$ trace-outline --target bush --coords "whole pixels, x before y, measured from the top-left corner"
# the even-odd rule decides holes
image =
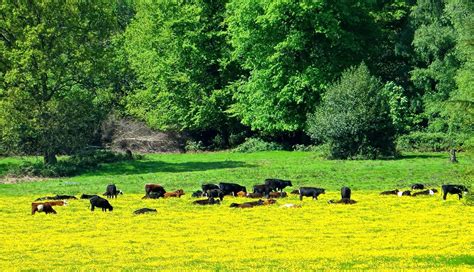
[[[185,145],[185,151],[188,152],[193,152],[204,151],[205,149],[205,148],[202,141],[198,141],[188,140]]]
[[[259,138],[247,138],[245,142],[241,144],[232,151],[236,152],[249,153],[253,152],[264,151],[268,151],[283,150],[282,146],[276,143],[271,142],[267,142]]]
[[[108,151],[92,151],[75,155],[63,160],[59,160],[56,164],[44,164],[44,162],[28,162],[9,170],[7,175],[17,177],[27,176],[46,177],[67,177],[77,175],[83,172],[92,170],[98,167],[102,163],[110,163],[122,161],[131,159],[127,155]]]
[[[468,149],[472,148],[472,138],[474,138],[464,134],[456,134],[452,135],[445,133],[438,132],[434,133],[426,132],[414,132],[409,134],[400,136],[397,140],[397,149],[400,151],[408,151],[431,152],[449,151],[451,148],[464,149],[465,146],[467,150]]]
[[[308,116],[307,133],[313,140],[322,141],[329,145],[330,158],[340,159],[355,158],[364,158],[373,159],[383,156],[395,156],[395,131],[390,114],[390,109],[387,98],[381,90],[383,86],[379,80],[371,76],[365,64],[361,64],[358,68],[350,68],[343,73],[340,80],[330,86],[323,97],[321,105],[314,114]]]

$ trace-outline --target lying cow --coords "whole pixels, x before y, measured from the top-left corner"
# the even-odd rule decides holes
[[[120,190],[117,190],[117,188],[115,184],[110,184],[106,187],[106,191],[103,195],[108,197],[106,198],[117,198],[118,193],[119,194],[123,194],[124,193]]]
[[[394,190],[381,192],[380,195],[398,195],[399,192],[401,192],[397,189]]]
[[[263,196],[263,194],[259,193],[250,193],[245,196],[248,198],[262,198]]]
[[[438,190],[436,189],[429,189],[427,190],[422,191],[418,192],[415,192],[415,193],[411,195],[414,196],[414,197],[420,195],[435,195],[433,194],[438,193]]]
[[[145,187],[145,195],[142,199],[148,198],[152,198],[154,199],[158,198],[163,197],[166,192],[164,188],[161,185],[157,184],[146,184]]]
[[[347,198],[343,198],[337,201],[331,200],[328,201],[329,204],[353,204],[357,203],[357,201]]]
[[[447,194],[457,194],[459,197],[461,200],[463,193],[467,193],[468,191],[467,187],[463,185],[442,185],[443,196],[443,200],[446,200]]]
[[[251,208],[257,206],[268,205],[275,204],[277,200],[271,199],[264,200],[260,199],[261,200],[251,202],[247,202],[239,204],[240,203],[233,203],[229,206],[231,207],[240,208]]]
[[[225,195],[231,195],[235,196],[239,191],[247,192],[246,187],[242,186],[238,184],[232,183],[225,183],[221,182],[220,184],[219,182],[219,188],[224,194]]]
[[[182,195],[186,195],[185,194],[183,189],[179,189],[174,192],[167,192],[164,194],[164,198],[176,197],[180,198]]]
[[[299,195],[299,190],[298,189],[291,191],[290,195],[291,194]]]
[[[142,208],[140,209],[139,209],[133,212],[133,213],[137,215],[141,214],[152,213],[157,213],[157,210],[155,209],[146,208]]]
[[[58,200],[69,199],[78,199],[74,196],[68,195],[57,195],[55,196],[49,196],[38,198],[34,201],[54,200]]]
[[[412,190],[421,190],[425,189],[425,186],[424,185],[420,183],[415,183],[417,184],[413,184],[411,187]]]
[[[45,212],[46,214],[51,213],[57,214],[55,213],[57,212],[52,209],[52,206],[63,206],[67,205],[67,201],[63,200],[59,200],[55,201],[50,201],[42,203],[40,202],[33,202],[32,205],[32,215],[36,213],[37,212]]]
[[[268,196],[268,198],[284,198],[288,196],[286,192],[270,192]]]
[[[211,198],[200,200],[193,201],[192,203],[198,205],[211,205],[220,204],[220,201],[219,200],[215,200],[215,199],[211,197]]]
[[[83,194],[82,194],[80,198],[83,199],[89,199],[95,196],[98,196],[94,194],[95,195]]]
[[[293,186],[290,180],[286,180],[271,178],[265,180],[265,185],[269,186],[272,191],[278,191],[282,192],[284,188]]]
[[[200,190],[199,190],[197,191],[196,191],[192,193],[192,197],[198,198],[196,197],[202,197],[204,196],[204,192]]]
[[[282,205],[279,207],[284,208],[301,208],[302,206],[303,205],[289,203],[287,204]]]
[[[205,193],[206,192],[209,190],[218,189],[220,189],[218,185],[212,184],[203,184],[201,187],[203,192]]]
[[[237,196],[240,197],[246,197],[247,195],[247,193],[242,191],[241,191],[237,193]]]
[[[304,200],[303,199],[303,197],[311,197],[314,199],[312,200],[317,200],[319,195],[321,194],[325,194],[325,189],[321,188],[311,187],[302,187],[299,189],[299,193],[300,201]]]
[[[396,194],[400,197],[405,196],[411,196],[411,191],[409,190],[405,190],[407,191],[400,191]]]
[[[222,190],[218,189],[210,189],[212,190],[208,190],[205,195],[206,196],[209,198],[219,198],[221,202],[222,201],[224,197],[224,194]]]
[[[266,197],[268,197],[270,192],[273,190],[267,185],[263,184],[261,185],[254,185],[253,188],[253,193],[258,193],[264,195]]]
[[[90,199],[91,209],[91,211],[94,211],[95,207],[101,208],[103,212],[104,211],[108,211],[106,210],[113,211],[113,208],[107,200],[98,196],[95,196]]]

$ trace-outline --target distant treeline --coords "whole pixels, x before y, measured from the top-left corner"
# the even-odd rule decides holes
[[[0,153],[43,153],[46,163],[55,163],[57,154],[70,154],[98,140],[99,126],[109,114],[135,117],[156,130],[185,132],[202,145],[218,149],[233,147],[252,137],[289,146],[297,144],[326,144],[331,156],[341,158],[390,156],[395,153],[395,140],[404,134],[405,147],[410,143],[409,135],[416,133],[416,139],[431,139],[429,135],[441,136],[446,146],[459,147],[473,142],[474,64],[474,2],[467,0],[372,0],[308,1],[304,0],[138,1],[127,0],[90,2],[86,1],[7,1],[0,3]]]

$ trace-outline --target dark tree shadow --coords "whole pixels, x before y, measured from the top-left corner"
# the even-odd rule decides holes
[[[142,161],[132,161],[107,164],[102,165],[96,170],[88,172],[87,174],[96,176],[111,175],[143,174],[152,173],[167,172],[171,173],[200,171],[231,168],[254,167],[256,166],[239,161],[227,161],[205,162],[193,162],[171,163],[156,161]]]

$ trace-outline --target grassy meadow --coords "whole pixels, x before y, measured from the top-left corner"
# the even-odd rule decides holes
[[[398,188],[408,188],[410,184],[419,182],[438,188],[445,183],[460,183],[472,185],[474,180],[474,154],[460,152],[458,165],[449,163],[447,154],[441,153],[408,154],[397,160],[359,161],[328,161],[311,152],[265,152],[249,154],[220,152],[216,153],[147,155],[142,160],[104,165],[97,170],[74,177],[13,184],[0,184],[0,267],[3,271],[26,270],[55,270],[59,267],[65,271],[122,270],[305,270],[373,269],[378,270],[474,270],[474,207],[465,205],[454,196],[449,196],[447,201],[443,201],[440,195],[420,197],[379,196],[380,191]],[[275,205],[244,209],[234,209],[227,207],[233,202],[244,202],[248,199],[226,197],[221,206],[192,206],[191,192],[199,188],[203,182],[234,182],[246,185],[248,189],[270,177],[291,178],[295,188],[303,185],[323,187],[329,191],[317,201],[305,198],[300,209],[286,209],[279,206],[286,203],[301,203],[295,195],[280,200]],[[68,206],[55,208],[57,215],[31,214],[31,202],[37,197],[60,194],[102,193],[108,183],[115,183],[125,194],[111,201],[115,211],[110,213],[90,212],[88,200],[70,200]],[[144,183],[160,183],[169,191],[183,188],[187,194],[180,199],[142,200]],[[351,187],[356,205],[329,205],[326,200],[339,198],[339,188],[344,185]],[[0,175],[5,174],[8,168],[21,162],[19,158],[0,158]],[[135,216],[131,212],[142,207],[156,208],[159,213]]]

